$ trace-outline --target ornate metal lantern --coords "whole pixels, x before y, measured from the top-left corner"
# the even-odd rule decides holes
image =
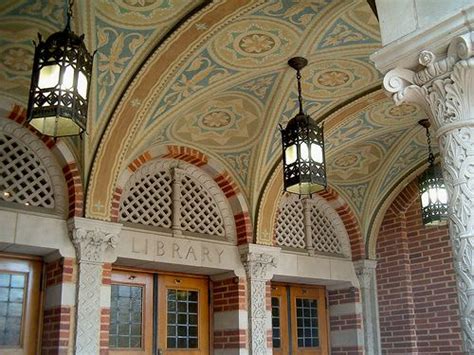
[[[445,224],[447,221],[448,201],[447,194],[441,169],[439,166],[434,164],[434,156],[431,147],[431,140],[429,131],[430,123],[428,119],[419,120],[419,124],[423,126],[426,130],[429,153],[428,159],[429,167],[420,177],[418,181],[421,201],[422,215],[423,224],[428,225],[438,225]]]
[[[88,103],[88,95],[92,71],[93,57],[87,50],[84,43],[84,35],[77,36],[70,28],[73,0],[69,1],[67,23],[64,30],[53,34],[44,41],[39,33],[39,42],[35,49],[35,53],[33,67],[27,116],[29,124],[44,135],[56,137],[78,135],[86,130]]]
[[[301,57],[295,57],[288,61],[289,66],[297,71],[299,111],[298,114],[289,121],[285,129],[280,126],[282,137],[284,181],[284,187],[286,191],[302,195],[308,195],[325,189],[327,185],[326,177],[323,126],[319,127],[303,110],[301,88],[301,69],[305,67],[308,63],[306,59]]]

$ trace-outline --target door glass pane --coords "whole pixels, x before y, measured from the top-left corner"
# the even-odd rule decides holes
[[[273,348],[280,348],[281,346],[281,338],[280,317],[280,301],[278,297],[272,297],[272,320],[273,344]]]
[[[110,321],[109,344],[110,348],[142,348],[142,318],[143,288],[140,286],[133,286],[116,284],[112,284],[111,289],[111,314]]]
[[[193,291],[170,289],[167,290],[167,348],[198,348],[198,291]]]
[[[21,346],[21,333],[24,304],[26,280],[26,275],[22,274],[16,274],[0,272],[0,346]]]
[[[317,300],[312,299],[308,299],[296,298],[296,304],[297,334],[297,341],[298,347],[319,347],[319,338],[317,308],[318,307]]]

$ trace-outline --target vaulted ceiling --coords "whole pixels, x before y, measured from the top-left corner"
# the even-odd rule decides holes
[[[281,163],[279,124],[285,124],[297,111],[295,73],[286,63],[292,56],[305,56],[310,64],[302,71],[304,107],[314,119],[324,119],[329,183],[351,206],[363,232],[368,233],[384,201],[421,167],[427,156],[424,131],[416,122],[425,116],[418,107],[406,105],[396,107],[381,89],[381,76],[368,57],[381,46],[377,19],[365,0],[279,0],[267,1],[233,0],[223,1],[169,0],[84,0],[75,2],[73,25],[76,33],[85,33],[88,49],[96,50],[87,135],[82,140],[72,139],[67,142],[81,162],[83,174],[88,181],[88,204],[107,205],[118,175],[137,156],[155,147],[170,145],[186,146],[199,150],[225,167],[244,194],[252,214],[256,212],[259,197],[268,178]],[[33,51],[32,41],[40,31],[44,37],[64,27],[66,8],[64,0],[3,0],[0,5],[0,94],[3,98],[26,106]]]

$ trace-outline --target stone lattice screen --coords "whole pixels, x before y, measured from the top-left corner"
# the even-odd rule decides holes
[[[120,205],[120,217],[122,221],[168,229],[178,232],[188,232],[219,239],[231,241],[235,241],[235,226],[232,213],[225,197],[219,187],[208,175],[203,173],[200,169],[187,163],[164,159],[152,162],[142,167],[131,176],[125,186]]]
[[[279,208],[276,219],[275,234],[275,238],[277,246],[308,250],[311,255],[316,252],[320,253],[350,256],[350,248],[349,239],[341,219],[331,206],[322,198],[318,196],[311,198],[300,198],[295,195],[283,195],[280,201]]]
[[[0,188],[1,198],[5,201],[14,202],[28,206],[33,206],[54,209],[55,205],[54,193],[52,183],[46,169],[43,165],[40,159],[34,151],[14,137],[4,132],[0,132],[0,167],[1,171]]]

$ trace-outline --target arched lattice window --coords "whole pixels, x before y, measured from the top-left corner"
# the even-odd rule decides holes
[[[300,199],[297,195],[283,195],[280,201],[275,230],[275,236],[276,244],[282,247],[301,249],[306,249],[311,255],[316,252],[328,254],[332,254],[350,256],[350,248],[348,236],[342,221],[336,211],[322,198],[318,196],[311,198],[306,198]]]
[[[163,228],[170,229],[175,233],[190,233],[235,242],[235,227],[233,217],[226,198],[215,181],[200,169],[190,164],[174,160],[164,159],[150,162],[139,169],[130,177],[124,187],[120,205],[120,217],[122,221]]]
[[[25,128],[12,121],[0,119],[0,198],[4,201],[17,203],[25,206],[40,207],[52,210],[59,214],[65,214],[65,182],[61,171],[51,152],[41,141]]]

